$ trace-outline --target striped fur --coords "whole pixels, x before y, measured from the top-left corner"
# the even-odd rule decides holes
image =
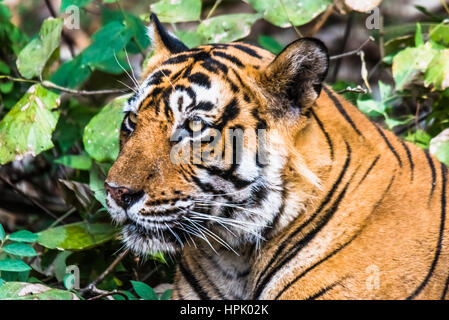
[[[180,255],[175,282],[174,299],[449,299],[449,252],[447,168],[428,153],[400,139],[369,120],[355,107],[321,83],[327,68],[321,44],[313,40],[302,40],[291,45],[276,58],[264,50],[244,43],[208,45],[189,50],[162,30],[157,18],[152,17],[155,54],[148,63],[139,92],[125,106],[126,117],[122,126],[120,155],[108,174],[107,183],[141,192],[142,196],[126,209],[120,208],[109,193],[107,200],[112,219],[124,224],[123,237],[126,245],[141,254],[161,250]],[[260,144],[245,144],[241,163],[223,161],[175,164],[170,159],[172,130],[183,127],[185,121],[194,118],[204,122],[204,136],[212,126],[222,132],[230,128],[254,132],[259,128],[267,131],[267,163],[261,163],[256,155]],[[195,138],[180,138],[176,142],[190,145]],[[230,144],[229,136],[223,135],[221,143]]]

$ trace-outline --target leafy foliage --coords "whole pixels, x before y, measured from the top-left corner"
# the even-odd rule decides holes
[[[58,18],[46,18],[32,31],[15,23],[10,8],[0,1],[0,139],[0,165],[9,168],[25,159],[44,161],[49,167],[47,178],[60,189],[60,196],[69,210],[47,218],[40,217],[36,227],[16,231],[0,224],[0,299],[70,299],[89,298],[93,293],[76,287],[78,279],[82,289],[93,283],[100,289],[108,291],[113,299],[167,300],[171,298],[171,290],[158,290],[145,283],[156,285],[170,283],[173,279],[174,263],[160,253],[146,257],[147,263],[129,254],[115,261],[122,249],[117,229],[112,225],[106,212],[104,181],[110,167],[118,155],[120,125],[123,118],[122,105],[129,96],[127,87],[135,87],[134,70],[139,70],[152,53],[145,26],[150,13],[134,10],[123,1],[61,0]],[[389,38],[385,45],[386,56],[379,63],[379,70],[393,73],[391,78],[370,84],[375,89],[369,93],[345,92],[346,97],[370,117],[423,148],[427,148],[442,161],[449,165],[449,136],[446,130],[449,126],[449,26],[444,18],[419,7],[428,19],[414,26],[400,25],[386,26],[385,31]],[[248,11],[215,13],[223,1],[179,0],[151,1],[151,11],[157,14],[162,22],[169,23],[174,34],[189,47],[242,40],[251,34],[253,25],[262,21],[281,28],[303,26],[330,8],[332,0],[245,0]],[[71,57],[67,56],[68,41],[63,36],[64,13],[71,5],[81,9],[81,27],[88,41]],[[275,54],[281,53],[286,44],[269,35],[261,34],[256,38],[259,45]],[[113,88],[127,93],[83,95],[81,91],[93,91]],[[332,85],[339,91],[357,84],[340,81]],[[79,275],[66,271],[74,266],[79,267]],[[363,79],[369,79],[365,68]],[[107,274],[99,278],[107,268]]]

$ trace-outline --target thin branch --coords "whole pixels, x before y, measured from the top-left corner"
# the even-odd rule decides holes
[[[354,50],[344,53],[336,55],[330,57],[330,60],[335,60],[340,59],[345,57],[354,55],[359,54],[359,53],[370,41],[374,41],[374,38],[370,36],[358,49]]]
[[[444,1],[446,0],[440,0],[441,3],[445,10],[448,15],[449,15],[449,8],[446,2]]]
[[[320,17],[316,24],[314,26],[310,34],[310,36],[314,36],[322,27],[331,15],[334,9],[334,3],[331,3],[327,9]]]
[[[206,18],[206,20],[209,19],[216,9],[220,4],[223,1],[221,0],[216,0],[213,6],[209,12]]]
[[[93,297],[86,300],[98,300],[103,298],[112,296],[113,295],[119,295],[125,298],[125,300],[129,300],[128,296],[125,294],[116,290],[111,291],[113,292],[106,292]]]
[[[28,195],[9,181],[9,179],[0,175],[0,180],[1,180],[12,188],[13,190],[29,200],[35,205],[41,209],[53,218],[57,220],[59,218],[54,214],[42,204],[39,201]]]
[[[84,288],[80,290],[80,293],[83,293],[87,291],[94,291],[94,290],[98,284],[102,282],[109,273],[116,267],[119,262],[123,260],[124,257],[128,254],[130,250],[126,249],[118,256],[117,257],[105,271],[97,278]]]
[[[345,89],[339,91],[336,93],[341,94],[350,92],[353,93],[360,93],[364,94],[368,93],[368,90],[364,88],[359,85],[358,86],[354,88],[350,87],[348,87]]]
[[[338,54],[343,54],[350,34],[353,22],[353,17],[355,16],[351,13],[348,17],[345,28],[344,33],[343,40],[339,49]],[[332,76],[330,80],[333,84],[336,80],[340,68],[341,62],[341,60],[337,60],[337,61],[333,70]]]
[[[111,94],[122,93],[127,92],[121,89],[110,89],[90,91],[82,90],[77,90],[64,87],[57,85],[52,82],[45,80],[41,82],[39,81],[27,79],[19,78],[12,77],[7,75],[0,75],[0,79],[6,79],[17,82],[23,82],[35,84],[40,84],[44,87],[51,89],[55,89],[69,94],[78,95],[94,95]]]

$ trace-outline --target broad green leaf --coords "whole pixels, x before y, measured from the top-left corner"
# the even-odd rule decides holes
[[[118,155],[119,147],[119,133],[122,120],[124,116],[123,109],[123,105],[130,96],[122,96],[115,99],[104,107],[97,115],[93,117],[89,123],[85,128],[83,136],[83,141],[85,149],[94,160],[101,162],[113,162]]]
[[[202,35],[197,32],[193,32],[189,31],[180,30],[175,32],[175,34],[179,40],[185,44],[188,48],[193,48],[199,46],[203,44],[207,44],[205,39]]]
[[[413,116],[407,117],[407,118],[402,120],[398,119],[395,119],[387,116],[385,120],[385,123],[387,127],[389,130],[393,130],[393,128],[397,126],[406,124],[412,120],[413,118]]]
[[[92,164],[92,159],[86,154],[84,153],[80,155],[66,155],[54,160],[54,162],[74,169],[83,170],[88,170],[91,168]]]
[[[95,198],[106,208],[107,207],[106,202],[106,195],[104,187],[104,183],[106,178],[104,174],[101,171],[99,166],[96,165],[91,168],[93,169],[89,171],[89,186],[93,193],[94,191],[94,193]]]
[[[439,134],[430,141],[430,144],[429,149],[430,153],[437,157],[440,161],[447,165],[449,165],[449,129],[445,129]]]
[[[418,47],[424,44],[424,42],[422,32],[421,24],[419,23],[417,23],[416,31],[415,36],[415,46]]]
[[[2,243],[5,239],[5,235],[6,237],[4,229],[1,223],[0,225],[0,240]]]
[[[54,289],[50,287],[46,286],[42,284],[19,282],[8,282],[0,287],[0,300],[79,300],[79,298],[73,293],[69,291]]]
[[[55,128],[60,113],[58,109],[60,102],[59,95],[52,92],[39,85],[33,85],[27,92],[5,116],[0,123],[0,164],[4,164],[11,161],[21,159],[27,155],[36,155],[53,147],[51,136]]]
[[[82,52],[82,63],[85,64],[94,65],[97,63],[103,62],[112,58],[120,51],[127,46],[132,36],[132,30],[128,28],[122,23],[118,21],[112,21],[103,27],[92,36],[93,43]]]
[[[191,21],[196,21],[200,19],[201,11],[201,0],[161,0],[151,5],[151,11],[158,15],[161,22],[167,22],[171,23]]]
[[[263,48],[269,51],[274,54],[278,54],[283,50],[284,46],[282,45],[276,40],[272,37],[263,35],[259,35],[258,40],[259,45]]]
[[[197,32],[204,37],[207,43],[218,43],[231,42],[246,37],[250,33],[252,24],[259,19],[259,14],[248,14],[243,13],[239,14],[233,14],[217,16],[203,21],[198,25]]]
[[[75,275],[71,273],[64,275],[64,277],[63,282],[64,286],[67,290],[71,290],[73,287],[75,283]]]
[[[38,36],[31,41],[20,53],[17,60],[17,67],[22,76],[29,79],[40,76],[45,66],[55,50],[59,47],[63,23],[63,19],[59,18],[58,19],[48,18],[43,22]]]
[[[447,25],[442,23],[430,29],[429,34],[429,38],[434,41],[441,44],[448,46],[449,44],[449,25]]]
[[[405,140],[411,142],[424,149],[425,149],[429,148],[430,140],[431,142],[431,137],[429,134],[422,130],[416,130],[418,131],[410,132],[405,136]]]
[[[62,12],[67,9],[67,7],[74,5],[75,6],[80,8],[84,7],[88,5],[93,1],[91,0],[62,0],[60,8],[60,12]]]
[[[12,243],[5,246],[1,249],[8,253],[14,255],[24,257],[32,257],[37,255],[36,250],[35,252],[34,248],[27,244],[19,242],[15,243]]]
[[[385,115],[386,111],[385,105],[381,102],[377,101],[373,99],[368,99],[366,100],[358,100],[357,103],[358,108],[365,114],[370,117],[372,118],[377,117],[381,115]]]
[[[444,90],[449,87],[449,49],[445,49],[436,53],[434,57],[428,66],[425,76],[425,86],[427,87],[431,85],[438,90]]]
[[[396,90],[401,91],[408,85],[419,78],[420,75],[424,73],[435,55],[438,51],[432,48],[429,42],[424,45],[414,48],[407,48],[398,53],[394,58],[393,61],[392,71],[396,86]]]
[[[292,25],[299,26],[307,23],[326,10],[328,6],[332,3],[332,0],[262,0],[264,1],[256,0],[243,0],[250,4],[257,12],[261,13],[266,20],[277,26],[284,28],[290,27]]]
[[[38,237],[37,234],[31,232],[27,230],[22,230],[15,232],[10,235],[9,236],[9,240],[20,242],[32,243],[36,241]]]
[[[170,300],[172,296],[172,292],[173,290],[171,289],[169,289],[164,292],[163,293],[160,298],[160,300]]]
[[[71,60],[61,65],[54,74],[50,78],[51,81],[56,84],[64,87],[75,88],[82,84],[86,80],[88,79],[91,74],[91,69],[88,65],[83,63],[83,59],[82,55],[78,55],[78,56]]]
[[[136,281],[131,281],[133,288],[139,297],[143,299],[144,300],[159,300],[153,288],[142,282]]]
[[[114,238],[117,231],[110,223],[98,223],[90,224],[86,222],[78,222],[80,223],[75,223],[48,229],[38,233],[38,243],[43,246],[50,249],[67,250],[81,250],[91,248],[97,246]]]
[[[31,266],[30,268],[26,263],[21,260],[17,259],[11,259],[7,258],[7,259],[0,260],[0,271],[22,272],[26,271],[31,270]]]

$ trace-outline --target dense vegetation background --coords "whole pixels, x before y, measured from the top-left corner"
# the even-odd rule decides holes
[[[106,212],[103,182],[108,170],[118,153],[118,132],[123,115],[121,110],[123,102],[137,85],[136,80],[151,47],[144,28],[151,12],[155,12],[166,26],[190,47],[207,43],[243,40],[259,45],[276,54],[292,40],[302,36],[316,36],[327,44],[332,55],[328,81],[370,117],[422,148],[427,148],[443,162],[449,163],[449,29],[449,8],[445,1],[395,0],[248,0],[244,1],[168,0],[157,1],[143,0],[0,0],[0,299],[169,299],[175,266],[174,258],[160,254],[138,258],[125,250]]]

